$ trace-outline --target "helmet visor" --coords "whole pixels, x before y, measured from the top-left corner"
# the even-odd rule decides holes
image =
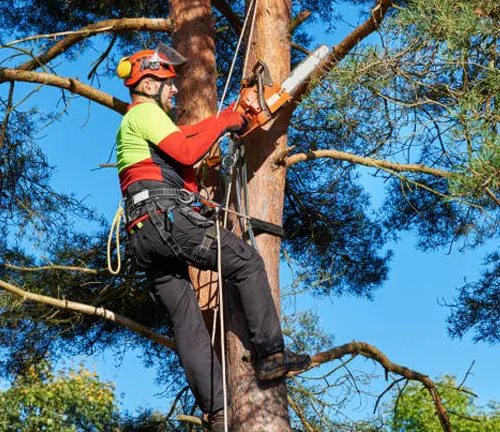
[[[149,60],[150,64],[158,63],[158,68],[160,64],[165,63],[169,64],[173,66],[179,66],[187,63],[187,59],[179,53],[174,49],[164,43],[160,42],[156,48],[154,53]]]

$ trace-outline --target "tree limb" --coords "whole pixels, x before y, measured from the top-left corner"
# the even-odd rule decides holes
[[[324,352],[312,356],[312,363],[308,370],[319,366],[327,362],[341,358],[346,355],[350,354],[355,356],[360,355],[374,360],[380,364],[384,369],[386,373],[391,372],[411,380],[418,381],[428,390],[434,402],[435,408],[442,427],[444,432],[454,432],[446,410],[440,397],[435,384],[428,376],[405,367],[390,361],[388,357],[377,348],[367,343],[354,341]],[[289,377],[297,375],[305,371],[299,371],[288,374]]]
[[[296,92],[293,97],[293,101],[298,101],[305,93],[309,91],[326,75],[328,71],[340,61],[361,41],[375,31],[383,20],[389,8],[392,4],[392,0],[377,0],[377,4],[372,10],[370,18],[355,29],[336,46],[333,49],[331,54],[317,67],[315,72]]]
[[[342,160],[362,165],[385,169],[389,169],[398,172],[406,172],[406,171],[433,175],[439,177],[448,177],[452,175],[451,172],[433,168],[419,164],[402,164],[383,160],[364,157],[353,154],[331,149],[333,150],[321,150],[311,151],[304,153],[297,153],[287,157],[287,153],[282,151],[277,154],[273,161],[274,164],[278,165],[284,162],[289,166],[300,162],[324,158],[330,158],[338,160]]]
[[[160,344],[165,347],[175,350],[175,345],[173,341],[124,316],[100,307],[95,307],[80,303],[67,300],[63,300],[26,291],[0,279],[0,287],[13,294],[26,300],[30,300],[49,305],[66,310],[70,310],[94,316],[98,316],[121,325],[136,333]]]
[[[375,31],[383,20],[389,8],[392,4],[392,0],[378,0],[376,5],[373,9],[369,19],[359,26],[338,44],[333,50],[329,57],[328,57],[326,66],[332,66],[342,59],[361,41]]]
[[[202,419],[198,417],[189,415],[179,414],[176,419],[178,420],[176,421],[190,423],[192,424],[201,426],[203,423]]]
[[[36,72],[14,69],[4,68],[0,68],[0,83],[17,81],[39,83],[61,88],[69,90],[70,92],[78,94],[113,110],[121,114],[126,114],[127,104],[120,100],[91,86],[84,84],[77,79],[62,77],[48,73],[42,72]]]
[[[292,35],[294,31],[310,17],[311,13],[309,10],[304,10],[299,13],[294,17],[292,19],[289,28],[290,35]]]
[[[105,32],[124,33],[122,32],[137,31],[168,32],[173,32],[173,21],[169,18],[160,19],[140,18],[123,18],[119,19],[113,19],[101,21],[82,28],[76,31],[54,45],[42,54],[16,68],[25,71],[31,71],[46,64],[53,59],[84,39],[90,36]]]
[[[242,21],[240,19],[237,14],[235,14],[233,10],[225,0],[212,0],[212,4],[228,21],[237,35],[241,33],[243,25]]]

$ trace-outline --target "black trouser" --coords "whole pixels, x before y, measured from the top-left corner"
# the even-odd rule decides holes
[[[204,412],[215,412],[223,407],[222,376],[220,364],[212,348],[209,334],[205,326],[188,273],[188,265],[196,265],[189,258],[202,241],[206,231],[214,222],[205,218],[189,207],[175,207],[170,214],[164,213],[158,216],[164,218],[165,230],[169,232],[181,249],[184,256],[180,258],[175,256],[171,249],[161,238],[158,231],[149,218],[143,222],[143,226],[130,237],[130,249],[139,268],[145,271],[148,278],[152,283],[152,293],[157,301],[163,306],[173,327],[177,351],[189,384],[197,401]],[[254,248],[227,230],[221,228],[222,266],[222,274],[228,289],[236,289],[240,297],[252,344],[258,359],[283,350],[284,344],[278,315],[272,297],[263,260]],[[215,240],[208,251],[206,265],[201,267],[213,270],[217,270],[217,241]]]

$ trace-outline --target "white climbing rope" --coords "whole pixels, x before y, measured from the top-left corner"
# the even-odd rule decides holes
[[[221,235],[218,214],[218,209],[216,213],[217,241],[217,260],[218,282],[219,299],[220,321],[220,335],[222,359],[222,375],[223,387],[224,409],[224,431],[228,432],[227,392],[226,371],[225,339],[224,310],[222,284],[222,258]]]
[[[240,47],[242,41],[244,36],[250,14],[253,9],[253,15],[251,27],[244,59],[243,73],[244,73],[248,59],[250,43],[252,39],[257,7],[257,0],[253,0],[249,7],[248,11],[247,11],[242,29],[235,51],[230,68],[221,99],[219,104],[218,115],[220,114],[227,92],[228,87],[231,80],[234,68]]]

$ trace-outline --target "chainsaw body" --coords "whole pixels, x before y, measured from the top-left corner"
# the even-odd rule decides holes
[[[330,53],[329,47],[325,45],[321,45],[301,63],[297,66],[281,84],[272,82],[268,67],[263,61],[259,60],[255,65],[250,76],[243,79],[241,85],[240,95],[236,109],[236,111],[245,114],[250,120],[247,130],[241,137],[244,137],[256,129],[260,128],[273,118],[279,109],[292,99],[295,91],[311,74],[319,63]]]

